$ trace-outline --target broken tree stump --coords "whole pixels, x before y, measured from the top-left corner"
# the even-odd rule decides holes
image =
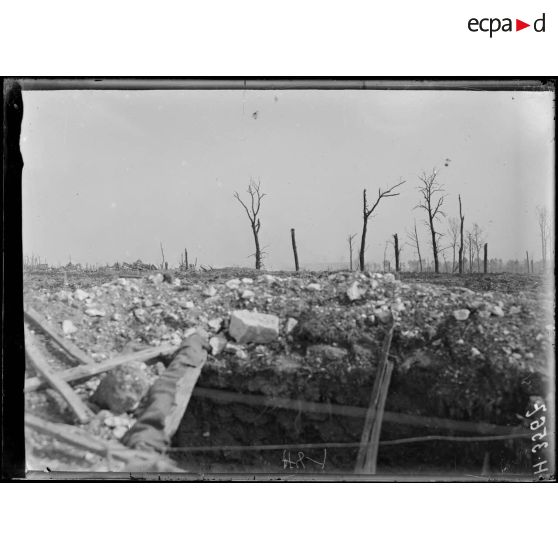
[[[92,418],[93,413],[67,383],[60,376],[53,372],[45,358],[41,353],[29,332],[27,326],[25,329],[25,344],[26,354],[29,361],[39,374],[44,377],[46,382],[62,396],[80,423],[87,423]]]
[[[297,250],[295,234],[295,229],[291,227],[291,232],[292,246],[294,255],[295,265],[295,269],[298,273],[299,269],[299,263]]]
[[[204,341],[200,335],[196,333],[187,338],[177,352],[173,360],[164,373],[155,381],[144,400],[140,405],[141,413],[137,421],[121,440],[127,447],[150,451],[162,451],[169,446],[172,438],[178,428],[185,412],[207,356]]]

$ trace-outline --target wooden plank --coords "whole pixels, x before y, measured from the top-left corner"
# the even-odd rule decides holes
[[[84,381],[92,377],[115,368],[121,365],[134,361],[143,362],[174,354],[179,349],[176,346],[167,344],[156,347],[151,347],[143,350],[125,354],[119,356],[99,363],[80,365],[66,370],[58,374],[60,378],[69,383]],[[25,392],[33,391],[45,387],[46,383],[39,378],[30,378],[25,381]]]
[[[371,469],[375,469],[381,423],[391,377],[392,367],[389,366],[388,357],[394,328],[393,324],[386,334],[382,347],[378,369],[373,388],[365,420],[361,437],[361,446],[358,453],[355,468],[355,473],[372,473]]]
[[[51,369],[48,363],[36,345],[26,326],[25,331],[25,344],[26,354],[29,361],[39,374],[43,376],[48,384],[58,392],[65,400],[74,414],[81,423],[85,423],[92,419],[93,413],[67,383],[55,373]]]
[[[193,392],[193,396],[206,398],[225,403],[238,403],[253,406],[264,406],[311,413],[320,413],[359,418],[365,417],[367,413],[367,408],[354,406],[311,402],[299,400],[241,393],[211,388],[196,387]],[[487,435],[506,435],[521,434],[527,432],[522,426],[512,427],[480,422],[472,422],[417,415],[411,415],[395,412],[385,411],[384,416],[384,422],[423,428],[447,430],[459,432],[472,432]]]
[[[151,448],[161,452],[169,446],[172,438],[179,426],[188,405],[193,391],[207,357],[203,339],[199,334],[193,334],[186,339],[165,371],[155,382],[151,387],[145,399],[141,404],[142,411],[138,419],[121,441],[126,445],[133,448]]]
[[[40,433],[48,435],[65,444],[108,458],[113,458],[128,464],[134,464],[142,469],[157,461],[162,462],[166,471],[183,471],[174,465],[171,461],[156,453],[133,450],[115,441],[108,442],[83,431],[79,428],[60,423],[53,423],[42,419],[26,412],[25,417],[25,426],[31,428]]]
[[[387,397],[393,369],[393,363],[388,361],[383,375],[378,397],[375,403],[375,417],[370,435],[369,443],[365,450],[365,460],[361,472],[367,474],[376,474],[377,457],[379,448],[381,430],[383,421],[385,404]]]
[[[37,311],[30,307],[26,307],[24,310],[24,315],[27,320],[37,327],[78,362],[82,364],[86,364],[95,363],[92,358],[70,341],[64,338],[49,324],[43,318]]]

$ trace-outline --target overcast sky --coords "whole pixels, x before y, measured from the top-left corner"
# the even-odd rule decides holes
[[[378,189],[406,179],[399,197],[382,200],[368,228],[367,261],[382,261],[385,243],[396,231],[401,239],[417,219],[423,254],[427,254],[428,233],[423,223],[425,215],[413,207],[419,202],[417,175],[436,166],[447,193],[446,215],[458,216],[458,193],[462,195],[467,228],[476,222],[486,231],[490,257],[523,258],[526,250],[541,258],[535,207],[543,203],[550,207],[554,183],[554,94],[532,92],[335,91],[24,91],[24,114],[21,142],[23,158],[23,254],[38,254],[52,264],[75,262],[98,264],[140,260],[159,264],[161,241],[169,264],[177,265],[183,248],[188,248],[190,261],[219,267],[232,265],[253,266],[253,240],[245,212],[233,196],[235,190],[245,194],[250,178],[260,179],[263,192],[261,242],[268,254],[264,264],[270,269],[293,268],[289,229],[296,228],[300,265],[348,261],[347,235],[360,232],[362,225],[362,189],[367,188],[371,199]],[[403,260],[416,258],[410,246],[404,246]],[[447,227],[445,219],[438,225],[443,232]]]

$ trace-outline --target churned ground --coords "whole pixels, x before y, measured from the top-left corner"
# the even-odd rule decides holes
[[[26,274],[24,300],[98,363],[125,352],[168,343],[178,346],[193,327],[206,331],[210,353],[197,387],[266,398],[260,406],[231,399],[218,401],[195,393],[174,442],[172,456],[184,469],[206,471],[254,470],[283,472],[286,468],[315,473],[352,471],[357,449],[333,448],[324,453],[322,449],[308,449],[303,460],[293,458],[296,444],[359,443],[363,418],[273,405],[274,399],[281,398],[335,406],[368,407],[383,338],[390,327],[395,326],[390,352],[394,369],[386,405],[387,413],[514,427],[522,425],[532,396],[544,396],[548,388],[554,332],[550,278],[503,274],[463,275],[402,274],[399,279],[390,274],[347,272],[323,273],[266,273],[242,268],[163,275],[156,273],[132,279],[110,274],[68,273],[66,285],[61,273]],[[379,451],[378,472],[479,471],[489,461],[492,472],[524,473],[531,471],[529,444],[522,439],[467,444],[438,441],[387,446]],[[103,375],[74,387],[97,415],[84,429],[106,439],[120,439],[135,420],[134,409],[124,412],[103,408],[94,396]],[[64,469],[106,470],[107,464],[89,455],[72,455],[43,437],[28,432],[28,455],[33,463]],[[231,312],[246,309],[278,317],[278,328],[270,343],[239,343],[228,332]],[[73,421],[54,391],[37,391],[26,395],[27,410],[50,421]],[[455,434],[451,429],[386,419],[382,432],[382,441],[436,434]],[[280,444],[294,447],[288,459],[282,450],[251,452],[235,450],[234,446]],[[153,382],[168,361],[137,365],[148,385]],[[35,331],[50,356],[52,368],[59,370],[72,366]],[[209,453],[199,451],[200,445],[230,448]]]

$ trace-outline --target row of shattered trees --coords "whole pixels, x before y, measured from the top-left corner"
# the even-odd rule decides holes
[[[537,207],[537,217],[541,242],[542,261],[536,263],[527,250],[525,261],[511,260],[505,263],[498,259],[488,259],[488,246],[484,233],[479,225],[475,222],[469,230],[464,229],[465,217],[463,213],[461,195],[459,195],[459,218],[447,217],[443,209],[446,199],[445,189],[437,182],[438,170],[433,169],[431,173],[424,172],[418,179],[419,200],[415,208],[423,211],[426,216],[425,221],[432,253],[432,264],[423,258],[415,219],[413,229],[407,233],[407,242],[417,254],[417,260],[408,262],[412,271],[426,271],[458,273],[489,272],[502,272],[525,273],[544,272],[547,268],[547,253],[554,254],[553,236],[551,234],[551,219],[547,207]],[[247,191],[249,197],[244,201],[236,191],[234,195],[244,209],[249,220],[255,246],[255,268],[261,270],[265,253],[261,247],[259,235],[261,227],[260,213],[262,201],[266,194],[262,192],[260,183],[250,179]],[[366,270],[365,257],[367,229],[369,220],[383,199],[400,196],[399,188],[407,181],[399,180],[395,185],[379,189],[376,199],[371,202],[367,196],[367,190],[363,189],[362,218],[362,229],[358,254],[358,266],[360,270]],[[392,239],[385,244],[383,269],[391,269],[391,262],[386,258],[388,249],[391,245],[394,255],[395,263],[394,270],[398,272],[404,270],[400,260],[402,248],[397,232]],[[293,252],[296,271],[299,266],[295,235],[295,230],[291,229]],[[353,241],[357,235],[348,235],[350,269],[353,270]],[[443,229],[442,218],[447,219],[446,229]]]

